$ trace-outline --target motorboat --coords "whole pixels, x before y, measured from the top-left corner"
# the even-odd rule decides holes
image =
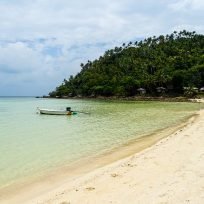
[[[71,111],[71,108],[69,107],[67,107],[66,110],[60,110],[50,109],[38,108],[40,114],[55,115],[73,115],[78,114],[74,111]]]

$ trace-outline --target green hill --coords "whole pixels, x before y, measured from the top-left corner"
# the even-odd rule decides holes
[[[175,32],[169,35],[156,37],[154,36],[138,42],[130,42],[119,47],[106,51],[104,55],[93,61],[89,61],[85,64],[81,64],[82,69],[76,76],[72,76],[68,79],[64,79],[63,83],[54,91],[48,94],[52,97],[75,96],[79,95],[84,96],[133,96],[141,93],[139,88],[144,88],[147,95],[158,95],[158,92],[165,92],[165,94],[182,95],[184,91],[184,87],[196,87],[201,88],[204,84],[204,35],[194,33],[185,31]],[[157,87],[163,87],[162,90],[158,91]]]

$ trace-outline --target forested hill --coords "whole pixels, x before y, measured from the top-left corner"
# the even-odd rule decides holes
[[[157,87],[163,87],[166,93],[174,93],[183,94],[183,87],[194,87],[201,88],[204,84],[204,35],[194,33],[185,31],[175,32],[169,35],[156,37],[154,36],[138,42],[130,42],[119,47],[106,51],[104,55],[93,61],[89,61],[85,64],[81,64],[82,69],[76,76],[72,76],[68,79],[64,79],[63,83],[54,91],[49,94],[51,97],[74,96],[129,96],[138,95],[140,88],[146,89],[146,94],[155,96]]]

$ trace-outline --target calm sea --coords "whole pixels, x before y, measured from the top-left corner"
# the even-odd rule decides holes
[[[66,100],[44,99],[39,99],[28,97],[0,97],[0,188],[11,185],[31,176],[34,176],[57,167],[69,164],[73,162],[92,155],[100,154],[114,147],[120,146],[135,138],[175,124],[192,114],[196,110],[198,110],[198,104],[188,103],[140,102],[109,102],[93,100]],[[69,106],[74,110],[88,112],[91,114],[79,114],[72,116],[53,116],[37,114],[36,107],[58,109],[64,109]]]

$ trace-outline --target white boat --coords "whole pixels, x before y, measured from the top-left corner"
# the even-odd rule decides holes
[[[71,112],[69,111],[59,110],[45,109],[39,109],[40,114],[56,115],[69,115],[67,114]]]
[[[74,112],[70,110],[72,109],[68,107],[68,108],[65,109],[67,110],[60,110],[48,109],[44,109],[38,108],[38,109],[40,113],[40,114],[55,115],[72,115],[77,113]]]

